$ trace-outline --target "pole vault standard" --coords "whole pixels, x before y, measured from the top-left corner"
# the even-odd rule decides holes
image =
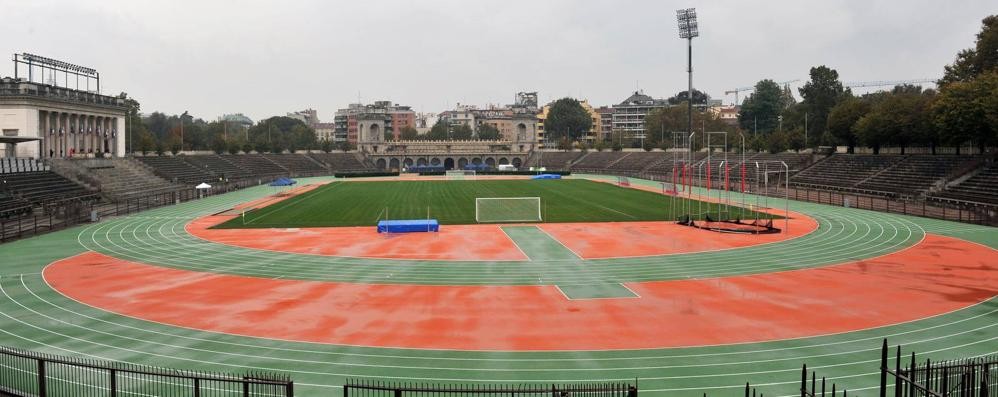
[[[704,132],[707,152],[707,185],[707,197],[710,198],[710,191],[712,180],[711,173],[711,169],[713,165],[712,160],[712,154],[715,148],[722,149],[722,154],[721,165],[728,164],[727,151],[728,153],[727,137],[727,132],[721,131],[716,132]],[[718,180],[720,186],[717,190],[717,216],[719,221],[725,220],[721,214],[722,207],[726,205],[723,192],[727,189],[725,177],[725,186],[720,183],[722,175],[719,167]],[[720,136],[720,143],[716,139],[712,142],[713,136]],[[725,211],[730,210],[730,202],[727,202],[728,207]],[[730,193],[728,197],[730,200]]]

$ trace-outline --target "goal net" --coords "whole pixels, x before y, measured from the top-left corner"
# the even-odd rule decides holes
[[[507,222],[538,222],[542,221],[541,208],[541,201],[539,197],[512,197],[510,198],[476,198],[475,218],[477,222],[482,223]]]
[[[449,170],[445,172],[446,178],[450,180],[454,180],[475,179],[476,175],[476,171],[472,170]]]
[[[628,177],[624,176],[618,176],[617,179],[617,185],[623,187],[630,187],[630,181]]]

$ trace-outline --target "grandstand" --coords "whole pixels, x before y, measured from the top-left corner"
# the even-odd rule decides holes
[[[867,189],[861,189],[856,186],[884,170],[904,160],[904,156],[892,155],[833,155],[794,175],[791,179],[792,185],[825,189],[877,193],[883,192]]]
[[[231,162],[218,155],[212,154],[210,155],[198,155],[182,156],[184,160],[200,169],[204,170],[223,180],[238,180],[251,177],[251,173],[237,166]]]
[[[975,172],[969,174],[967,178],[948,186],[944,190],[933,195],[933,199],[940,200],[948,200],[965,201],[975,203],[980,203],[998,206],[998,166],[992,161]]]
[[[249,173],[252,177],[263,178],[282,176],[289,176],[289,171],[260,154],[236,154],[234,155],[223,155],[222,158],[232,163],[239,168],[244,170]]]
[[[70,199],[84,199],[91,200],[95,198],[93,192],[51,171],[28,171],[24,172],[7,173],[0,175],[1,191],[5,192],[9,200],[17,200],[19,204],[28,203],[35,205],[41,205],[54,201]]]
[[[264,154],[261,156],[285,169],[293,176],[299,177],[304,176],[313,176],[327,173],[327,168],[320,163],[305,155],[293,154]]]
[[[568,170],[573,162],[585,154],[584,152],[562,151],[534,151],[524,163],[524,167],[543,167],[549,170]]]
[[[112,159],[82,159],[76,160],[54,159],[47,160],[54,171],[78,183],[87,185],[99,191],[106,198],[111,201],[120,201],[135,197],[178,190],[179,186],[155,174],[150,166],[132,158],[116,158]]]
[[[372,171],[373,167],[368,166],[359,158],[357,154],[351,153],[312,153],[307,155],[328,167],[330,171],[334,172],[341,171]]]
[[[196,184],[204,182],[209,182],[216,179],[213,174],[186,161],[180,156],[145,156],[136,158],[140,161],[151,168],[153,172],[165,179],[176,183],[189,184]]]

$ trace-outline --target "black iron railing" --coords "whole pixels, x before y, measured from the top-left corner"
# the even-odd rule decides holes
[[[887,391],[888,385],[893,385],[893,397],[998,397],[998,356],[985,356],[952,361],[943,361],[934,363],[927,359],[924,363],[917,363],[915,353],[912,351],[908,363],[902,363],[901,350],[899,345],[896,351],[894,367],[889,367],[888,358],[888,346],[885,339],[881,353],[881,374],[880,397],[889,397]]]
[[[459,397],[482,396],[525,397],[637,397],[638,393],[637,384],[619,383],[594,383],[555,385],[452,385],[399,383],[372,381],[360,381],[350,380],[343,387],[343,397]]]
[[[91,396],[204,396],[215,395],[253,397],[290,397],[294,395],[292,380],[283,375],[258,373],[254,374],[236,375],[168,369],[113,362],[50,355],[0,346],[0,395],[43,397],[60,396],[86,397]]]

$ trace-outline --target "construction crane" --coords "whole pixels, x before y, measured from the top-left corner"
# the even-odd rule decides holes
[[[749,87],[745,87],[737,88],[732,90],[724,91],[725,95],[731,94],[735,94],[735,100],[734,104],[737,105],[739,104],[739,92],[747,92],[754,91],[755,87],[751,86]],[[799,82],[801,79],[794,79],[792,80],[785,81],[777,83],[779,86],[784,87],[788,86],[790,83]]]
[[[871,87],[894,86],[908,84],[931,83],[935,83],[938,79],[912,79],[908,80],[879,81],[854,82],[844,83],[843,86],[850,88]]]

